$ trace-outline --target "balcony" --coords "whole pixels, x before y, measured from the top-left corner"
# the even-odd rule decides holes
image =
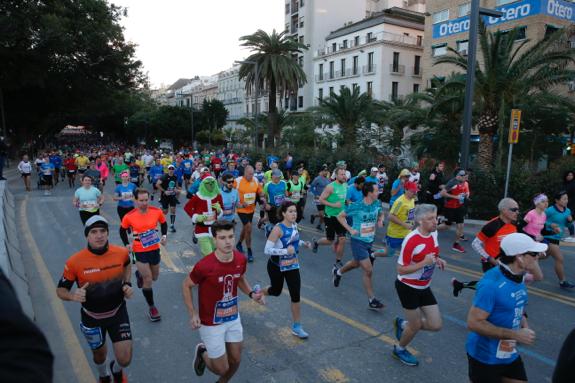
[[[404,65],[394,64],[390,64],[390,73],[396,75],[401,75],[405,74],[405,67]]]
[[[297,1],[292,1],[291,4],[291,11],[292,15],[298,12],[299,8],[299,2]]]
[[[423,49],[423,39],[417,36],[408,36],[387,32],[374,33],[371,37],[363,37],[357,45],[354,40],[348,40],[347,49],[342,43],[337,45],[340,51],[342,51],[359,48],[367,44],[378,43],[388,43],[406,45]],[[338,52],[334,52],[332,46],[333,42],[331,42],[323,48],[317,50],[316,57],[319,57],[332,54]]]
[[[374,74],[376,70],[376,65],[366,65],[368,66],[363,66],[363,74],[367,75],[368,74]]]
[[[421,78],[422,76],[422,70],[420,66],[413,66],[415,67],[411,67],[411,75],[414,77]]]
[[[327,77],[327,73],[322,73],[318,75],[315,75],[315,81],[319,83],[320,82],[324,82]]]
[[[297,22],[296,24],[292,24],[290,33],[292,34],[296,34],[297,33],[299,28]]]

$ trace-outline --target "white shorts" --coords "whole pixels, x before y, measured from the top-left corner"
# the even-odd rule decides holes
[[[207,326],[202,325],[199,329],[200,337],[205,345],[209,359],[215,359],[221,357],[226,353],[226,343],[238,343],[243,341],[243,328],[239,316],[238,319],[225,323],[219,325]]]

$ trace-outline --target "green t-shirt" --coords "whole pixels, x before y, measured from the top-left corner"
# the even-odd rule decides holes
[[[336,208],[329,206],[325,205],[325,214],[329,217],[336,217],[345,207],[345,203],[347,192],[347,187],[348,187],[347,183],[340,184],[336,180],[330,184],[333,186],[333,191],[327,199],[327,201],[331,203],[335,203],[340,202],[342,207]]]
[[[116,164],[113,166],[113,170],[115,179],[115,181],[120,182],[121,182],[121,176],[122,171],[130,169],[129,168],[129,166],[127,164],[123,163],[120,165],[121,164]]]

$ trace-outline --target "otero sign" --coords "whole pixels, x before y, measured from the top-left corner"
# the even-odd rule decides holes
[[[575,22],[575,4],[561,0],[523,0],[494,8],[503,13],[503,17],[499,18],[484,16],[483,21],[487,26],[491,26],[540,14],[547,15],[563,20]],[[458,18],[433,25],[433,39],[437,39],[460,33],[468,32],[470,25],[470,21],[469,16]]]

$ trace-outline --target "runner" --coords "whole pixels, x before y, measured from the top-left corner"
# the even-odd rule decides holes
[[[89,159],[84,153],[80,152],[76,158],[75,161],[78,168],[78,172],[81,177],[84,173],[87,169],[90,161]]]
[[[78,168],[76,164],[76,161],[72,154],[68,154],[68,155],[64,162],[64,165],[66,169],[69,187],[70,188],[76,187],[75,186],[76,173],[78,169]]]
[[[446,220],[437,228],[440,230],[446,229],[451,226],[452,222],[456,224],[455,239],[450,250],[465,254],[465,249],[461,246],[460,242],[464,236],[465,199],[469,197],[468,193],[466,191],[465,184],[467,173],[463,170],[459,170],[456,175],[456,177],[450,180],[441,191],[440,194],[444,199],[444,212]]]
[[[140,175],[141,168],[132,157],[131,157],[128,163],[127,162],[130,178],[130,182],[134,184],[138,187],[140,187],[141,181],[141,173]],[[121,172],[120,174],[120,181],[121,179]]]
[[[63,160],[58,152],[54,151],[49,157],[49,161],[54,165],[54,180],[56,186],[59,183],[60,173],[63,164]]]
[[[155,305],[152,286],[154,281],[158,280],[160,268],[160,245],[166,245],[167,241],[167,223],[164,215],[160,209],[149,205],[149,191],[140,188],[135,190],[134,195],[136,208],[123,217],[120,227],[120,236],[122,241],[129,251],[134,253],[137,268],[136,272],[137,286],[141,289],[144,296],[149,307],[148,312],[150,321],[155,322],[161,320],[161,315]],[[130,245],[128,234],[129,229],[132,232],[133,240]],[[157,232],[157,227],[159,223],[161,227],[161,238]]]
[[[30,181],[32,169],[32,164],[30,163],[28,155],[23,155],[22,159],[18,165],[18,170],[20,173],[24,183],[26,192],[30,192],[31,190]]]
[[[391,190],[391,197],[389,203],[390,209],[396,200],[404,194],[404,186],[405,182],[409,181],[411,173],[408,169],[403,169],[399,174],[397,179],[393,182]]]
[[[150,183],[152,182],[151,178],[149,174],[151,168],[154,164],[154,156],[149,152],[151,151],[146,151],[144,155],[142,155],[142,159],[144,163],[145,170],[148,178],[148,182]]]
[[[92,186],[92,178],[85,174],[82,178],[82,187],[78,188],[75,192],[73,200],[73,205],[79,209],[79,213],[82,224],[85,224],[90,217],[97,215],[99,215],[99,209],[102,205],[104,201],[104,196],[97,187]]]
[[[333,283],[335,287],[339,286],[342,275],[349,271],[361,267],[363,271],[363,285],[368,297],[368,308],[375,310],[381,309],[385,306],[375,297],[372,282],[373,261],[372,254],[372,245],[375,238],[376,226],[383,228],[384,213],[377,198],[378,189],[375,183],[368,182],[362,185],[362,199],[347,206],[337,217],[339,224],[345,228],[351,235],[351,245],[353,260],[348,261],[343,267],[339,268],[335,265],[332,271],[333,275]],[[351,218],[352,223],[351,227],[345,218]],[[385,252],[380,255],[385,257]]]
[[[511,233],[502,239],[500,245],[501,250],[499,266],[487,271],[478,285],[473,304],[468,314],[467,325],[470,331],[467,339],[466,348],[469,362],[468,366],[469,378],[472,383],[511,382],[527,382],[527,377],[522,360],[516,348],[517,343],[531,345],[535,340],[535,332],[529,328],[527,318],[524,309],[528,301],[527,290],[523,281],[527,269],[537,261],[537,254],[547,250],[547,245],[538,243],[523,233]]]
[[[376,177],[378,178],[379,199],[383,204],[385,198],[384,193],[383,193],[386,187],[389,180],[389,179],[386,172],[386,167],[384,163],[378,165],[378,172]]]
[[[280,175],[280,179],[284,179],[283,173],[278,169],[278,163],[276,162],[272,162],[270,165],[270,169],[264,173],[264,185],[272,181],[272,173],[276,170],[278,170]]]
[[[232,175],[234,179],[239,177],[240,176],[239,172],[236,168],[236,162],[232,160],[231,160],[227,162],[227,166],[226,170],[222,172],[222,176],[226,174],[230,174]]]
[[[236,249],[244,254],[242,242],[246,242],[248,262],[253,262],[254,258],[251,246],[252,227],[252,223],[257,200],[265,207],[265,199],[262,187],[254,175],[254,169],[249,164],[244,171],[244,176],[240,177],[235,180],[235,187],[238,191],[240,203],[237,210],[238,216],[243,225],[239,240],[236,245]]]
[[[347,164],[345,161],[341,160],[336,163],[336,169],[332,172],[331,179],[335,181],[337,178],[337,169],[343,169],[345,172],[345,182],[348,182],[351,178],[351,174],[349,170],[347,170]]]
[[[223,162],[222,159],[214,155],[210,160],[211,165],[216,179],[218,179],[222,170],[222,166]]]
[[[49,196],[54,185],[53,182],[54,166],[49,160],[48,156],[46,155],[43,160],[39,165],[40,173],[40,185],[44,190],[44,195]]]
[[[388,250],[390,256],[394,255],[396,251],[400,250],[405,237],[413,230],[415,224],[414,220],[415,196],[418,190],[417,185],[409,181],[406,181],[403,186],[404,190],[403,194],[398,198],[395,201],[390,210],[386,239]]]
[[[96,160],[96,169],[100,172],[101,182],[101,191],[103,191],[103,189],[109,176],[109,170],[108,165],[107,165],[105,160],[101,160],[103,159],[101,157],[97,157]]]
[[[365,181],[366,181],[364,176],[358,176],[354,177],[353,184],[347,188],[346,201],[346,205],[349,205],[361,200],[364,198],[363,192],[362,192]]]
[[[239,195],[238,191],[234,186],[235,181],[233,176],[230,174],[226,174],[222,176],[222,186],[221,195],[223,204],[222,206],[223,210],[221,220],[232,222],[234,222],[236,210],[239,205]]]
[[[182,169],[184,182],[184,187],[187,191],[191,183],[191,181],[193,170],[194,164],[193,159],[189,158],[184,159],[181,164],[182,165]]]
[[[161,163],[161,160],[159,158],[155,160],[155,165],[150,168],[149,175],[152,185],[152,189],[151,200],[153,201],[157,190],[158,190],[157,186],[157,182],[160,181],[164,173],[163,171],[163,167]]]
[[[282,180],[282,172],[276,168],[271,173],[271,181],[266,183],[264,186],[263,191],[266,197],[266,202],[265,209],[267,212],[269,223],[266,227],[266,238],[274,226],[281,221],[281,217],[276,216],[278,209],[287,197],[287,186],[286,182]]]
[[[318,175],[312,182],[310,186],[310,190],[313,196],[315,205],[317,210],[317,214],[310,214],[310,223],[313,225],[316,218],[319,218],[319,222],[315,229],[322,231],[322,225],[325,221],[325,206],[319,202],[319,198],[322,193],[327,185],[331,182],[328,177],[329,176],[329,172],[327,164],[323,164],[321,169]]]
[[[438,332],[442,326],[442,320],[438,305],[433,293],[430,288],[431,279],[436,266],[443,271],[447,263],[439,257],[440,251],[437,234],[437,209],[434,205],[422,204],[415,209],[415,217],[416,229],[412,231],[405,237],[397,263],[397,269],[398,273],[395,285],[398,296],[404,310],[405,320],[397,316],[394,322],[395,334],[399,344],[394,346],[393,355],[403,363],[410,366],[416,366],[420,363],[406,348],[420,330]]]
[[[443,198],[441,195],[441,191],[444,186],[444,175],[443,173],[445,165],[443,161],[437,163],[432,171],[429,176],[427,187],[425,191],[425,198],[427,203],[434,204],[437,208],[438,216],[442,214],[443,206],[444,203]]]
[[[120,175],[121,175],[122,171],[126,170],[130,170],[128,165],[124,163],[124,160],[122,156],[119,156],[114,164],[112,168],[114,175],[115,180],[115,184],[118,185],[122,182]]]
[[[287,188],[287,198],[291,201],[296,205],[297,209],[297,215],[296,222],[299,223],[303,217],[303,208],[300,202],[303,197],[304,193],[305,181],[302,180],[297,172],[292,172],[290,179],[286,184]]]
[[[219,376],[218,383],[229,382],[240,366],[243,337],[243,330],[239,313],[237,292],[238,288],[256,302],[264,304],[263,294],[256,289],[252,289],[245,275],[246,269],[246,260],[244,255],[234,250],[234,227],[232,222],[217,222],[212,225],[212,232],[214,236],[216,245],[215,250],[195,264],[183,283],[182,290],[185,304],[188,310],[192,329],[199,329],[200,337],[203,341],[195,346],[194,367],[196,375],[203,376],[206,366],[211,372]],[[199,305],[197,310],[194,306],[192,290],[197,286]]]
[[[108,244],[109,232],[108,223],[102,216],[93,216],[86,222],[84,232],[87,239],[87,248],[76,253],[67,260],[62,277],[58,283],[56,294],[61,300],[79,302],[82,306],[80,327],[92,352],[93,360],[99,375],[99,383],[111,382],[118,383],[127,382],[123,369],[129,366],[132,356],[132,337],[129,318],[125,300],[131,298],[133,294],[132,286],[130,282],[131,270],[128,251],[124,248]],[[112,343],[115,359],[110,362],[108,371],[106,334],[108,334]],[[78,288],[70,292],[75,282]]]
[[[345,201],[347,193],[346,171],[344,167],[340,167],[335,170],[336,180],[326,186],[319,198],[319,202],[325,206],[325,227],[326,237],[317,240],[314,238],[312,239],[313,247],[313,252],[317,253],[319,245],[332,245],[336,256],[334,267],[339,268],[343,267],[342,261],[344,253],[346,230],[338,221],[337,216],[342,212],[345,207]]]
[[[138,186],[130,182],[130,176],[129,171],[125,170],[121,174],[122,183],[116,186],[113,199],[118,202],[117,211],[121,222],[125,215],[134,209],[134,193]]]
[[[220,218],[223,212],[222,208],[223,202],[219,187],[215,178],[208,173],[204,173],[198,192],[186,203],[184,209],[191,218],[195,225],[194,234],[198,241],[201,253],[204,257],[212,253],[215,249],[215,245],[211,230],[211,226]]]
[[[177,176],[174,174],[175,170],[175,166],[171,164],[168,167],[168,173],[163,175],[161,179],[156,182],[156,187],[161,191],[160,201],[164,215],[167,215],[169,210],[170,216],[170,230],[173,234],[176,232],[175,225],[177,200],[177,194],[179,194],[181,190],[178,184]]]
[[[97,168],[94,161],[90,161],[88,168],[84,173],[84,176],[88,176],[91,177],[92,181],[92,186],[96,187],[97,188],[101,191],[102,191],[101,182],[101,174],[99,170]]]
[[[311,243],[300,240],[299,232],[296,221],[297,217],[297,209],[294,201],[284,201],[279,208],[278,216],[282,217],[282,221],[274,226],[266,242],[264,253],[270,257],[267,266],[267,270],[270,280],[270,286],[262,290],[264,295],[275,296],[280,296],[283,289],[284,279],[287,284],[291,301],[291,310],[293,322],[292,327],[292,334],[302,339],[308,339],[308,333],[304,331],[301,322],[300,292],[301,288],[300,266],[298,258],[300,246],[305,246],[311,249]]]

